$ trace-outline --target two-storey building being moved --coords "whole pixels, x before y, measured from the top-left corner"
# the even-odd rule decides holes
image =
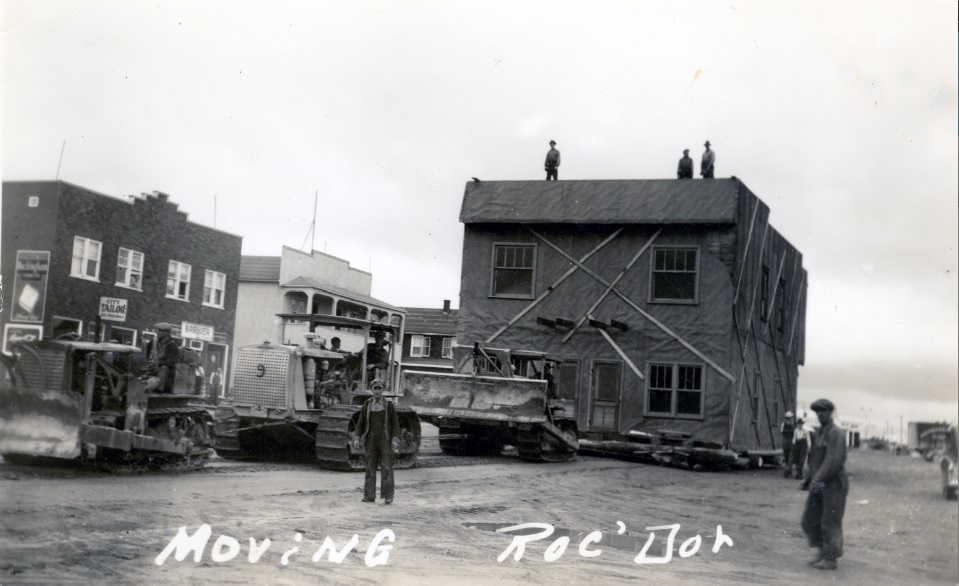
[[[460,218],[465,225],[457,351],[467,351],[475,341],[489,346],[543,351],[563,357],[558,392],[576,418],[583,445],[686,457],[704,450],[704,457],[774,457],[782,447],[779,426],[785,412],[796,408],[798,368],[804,361],[805,309],[807,278],[800,253],[768,223],[770,209],[737,178],[709,180],[481,181],[467,183]]]

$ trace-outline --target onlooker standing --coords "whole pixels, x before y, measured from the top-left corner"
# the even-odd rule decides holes
[[[195,366],[194,377],[194,394],[198,395],[202,395],[203,387],[205,380],[205,371],[201,363]]]
[[[364,442],[366,465],[363,502],[374,502],[376,493],[376,469],[380,468],[381,478],[381,488],[380,493],[386,504],[391,504],[394,496],[393,461],[396,436],[399,430],[399,423],[395,405],[383,396],[383,386],[375,383],[371,388],[373,395],[362,407],[356,426],[356,432],[359,439]]]
[[[849,487],[848,478],[844,469],[846,457],[846,434],[833,422],[834,404],[827,399],[818,399],[811,406],[821,424],[819,431],[815,434],[809,454],[807,476],[802,485],[809,492],[801,524],[811,547],[819,548],[819,553],[810,563],[814,568],[829,570],[836,569],[838,559],[843,555],[843,538],[842,523]]]
[[[793,477],[793,470],[795,470],[795,478],[802,478],[810,443],[809,433],[804,427],[804,418],[798,418],[796,422],[790,457],[785,474],[787,478]]]
[[[710,150],[711,143],[707,140],[704,144],[706,149],[702,156],[701,169],[700,173],[704,179],[710,179],[714,178],[714,171],[715,153]]]
[[[210,380],[210,390],[214,403],[221,395],[222,376],[222,371],[218,366],[211,375]]]
[[[556,141],[552,140],[549,143],[551,147],[546,156],[545,164],[546,176],[546,180],[558,180],[558,167],[560,166],[561,158],[560,153],[556,148],[555,150]]]
[[[787,411],[784,415],[784,420],[780,427],[782,438],[782,447],[783,455],[782,464],[784,471],[784,477],[789,477],[788,471],[791,460],[791,452],[795,428],[794,415],[792,411]]]

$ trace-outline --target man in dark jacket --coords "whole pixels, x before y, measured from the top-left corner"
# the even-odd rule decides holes
[[[811,547],[819,548],[819,554],[809,563],[817,569],[836,570],[838,558],[843,555],[843,541],[842,520],[849,488],[848,478],[844,469],[846,457],[846,440],[844,431],[835,425],[832,418],[835,408],[831,400],[821,399],[810,405],[822,425],[815,434],[809,454],[807,475],[801,487],[809,491],[801,525]]]
[[[180,350],[176,341],[172,337],[172,324],[161,322],[154,325],[157,335],[157,365],[159,369],[159,375],[160,383],[157,391],[163,393],[173,393],[177,365],[180,359]]]
[[[546,180],[558,180],[558,167],[560,166],[561,160],[560,152],[555,147],[556,141],[551,140],[549,143],[551,147],[546,156],[545,162]]]
[[[359,439],[364,442],[366,465],[363,502],[375,502],[376,486],[376,469],[380,468],[381,478],[381,488],[380,493],[386,504],[392,503],[394,495],[393,462],[395,438],[399,432],[399,423],[395,405],[383,396],[383,386],[378,382],[371,386],[373,396],[362,407],[356,427],[356,433]]]
[[[683,156],[679,161],[677,169],[677,179],[693,179],[693,161],[691,157],[689,157],[689,149],[683,149]]]

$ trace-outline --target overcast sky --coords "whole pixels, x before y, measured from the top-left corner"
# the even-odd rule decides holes
[[[704,140],[712,141],[718,177],[736,176],[771,207],[771,223],[802,252],[809,277],[806,366],[800,370],[800,401],[828,394],[847,416],[956,419],[959,346],[957,268],[957,144],[957,4],[951,0],[832,2],[513,2],[150,2],[131,1],[3,2],[3,180],[47,180],[59,178],[116,197],[163,190],[194,221],[243,236],[244,255],[279,255],[282,246],[325,251],[373,273],[373,296],[398,306],[440,307],[444,298],[458,305],[462,228],[458,216],[465,182],[473,176],[488,180],[540,180],[549,139],[562,151],[561,179],[640,179],[673,177],[682,149],[689,148],[698,168]],[[315,239],[309,237],[316,192],[320,203]]]

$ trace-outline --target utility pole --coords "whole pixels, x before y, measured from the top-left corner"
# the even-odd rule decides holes
[[[61,152],[58,164],[58,167],[56,176],[56,180],[59,180],[59,176],[62,163],[63,156],[65,148],[65,139],[62,144]]]

